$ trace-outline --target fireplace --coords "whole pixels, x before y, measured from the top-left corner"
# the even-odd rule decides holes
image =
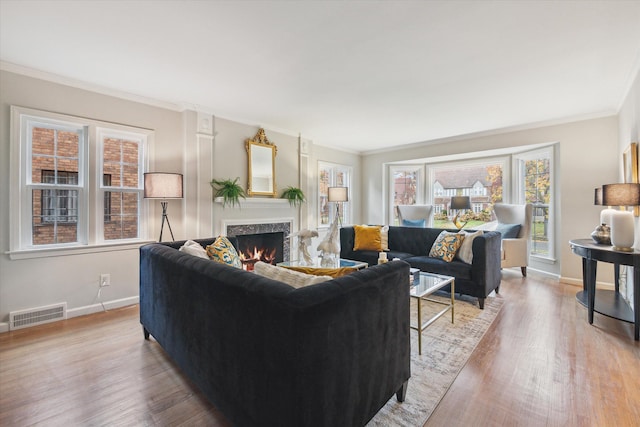
[[[260,220],[239,220],[223,222],[223,226],[224,234],[230,237],[235,237],[238,242],[238,251],[243,261],[243,269],[252,270],[253,265],[259,260],[275,264],[279,262],[290,260],[290,239],[286,237],[291,233],[292,225],[292,220],[286,220],[276,220],[273,222],[257,222]]]
[[[244,270],[252,271],[256,262],[261,261],[269,263],[274,265],[284,260],[283,252],[284,246],[284,232],[273,232],[271,233],[245,234],[236,236],[238,244],[238,250]]]

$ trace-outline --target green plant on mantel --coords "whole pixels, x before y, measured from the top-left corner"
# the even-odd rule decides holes
[[[288,186],[283,192],[281,197],[288,200],[291,206],[301,206],[302,203],[306,201],[303,191],[299,188]]]
[[[238,184],[239,176],[236,179],[232,181],[231,179],[221,180],[212,179],[210,183],[215,192],[214,197],[222,197],[223,201],[222,202],[223,208],[228,204],[232,206],[240,205],[239,197],[246,199],[246,196],[243,188]]]

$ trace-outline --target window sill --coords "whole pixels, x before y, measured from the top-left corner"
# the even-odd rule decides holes
[[[136,249],[145,244],[157,242],[154,240],[136,240],[123,242],[72,246],[56,247],[36,248],[12,251],[5,252],[11,260],[32,259],[37,258],[52,257],[76,255],[94,253],[117,251]]]
[[[530,255],[530,258],[534,261],[552,265],[557,263],[555,258],[545,257],[537,255]]]

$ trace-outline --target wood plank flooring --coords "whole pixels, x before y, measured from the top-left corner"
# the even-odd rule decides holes
[[[574,300],[578,288],[539,277],[533,272],[524,280],[516,270],[505,270],[500,297],[506,301],[503,309],[425,426],[637,426],[640,419],[640,343],[633,341],[633,326],[596,314],[594,324],[588,325],[586,310]],[[13,332],[0,334],[0,426],[46,425],[173,426],[229,426],[228,422],[175,367],[155,341],[144,341],[138,319],[138,307],[134,306]]]

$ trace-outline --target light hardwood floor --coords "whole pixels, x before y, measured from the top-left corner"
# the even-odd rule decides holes
[[[499,297],[505,300],[503,309],[425,426],[637,426],[640,419],[640,344],[633,340],[633,326],[596,314],[593,326],[587,323],[586,310],[574,300],[578,288],[535,276],[533,272],[524,280],[517,271],[506,270]],[[144,341],[138,319],[138,308],[135,306],[0,335],[0,426],[44,425],[48,426],[105,425],[113,426],[152,425],[185,425],[229,426],[224,418],[173,365],[155,341]]]

